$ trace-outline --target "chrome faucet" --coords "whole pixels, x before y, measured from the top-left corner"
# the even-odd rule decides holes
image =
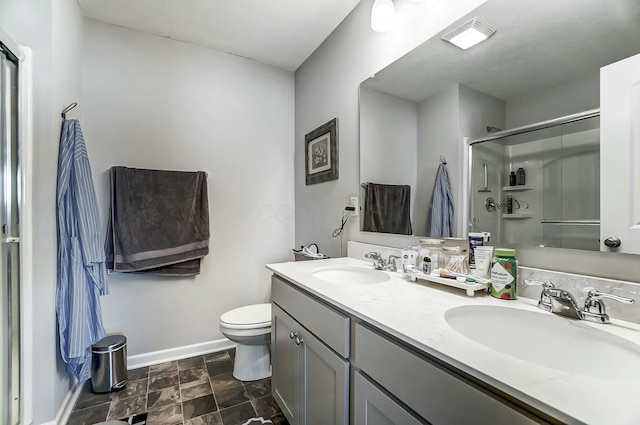
[[[379,252],[370,252],[366,254],[365,253],[365,258],[372,260],[374,268],[378,270],[384,270],[385,264],[384,260]]]
[[[615,295],[601,292],[592,288],[588,293],[582,311],[579,307],[573,295],[567,291],[559,288],[556,288],[552,282],[545,282],[533,280],[523,280],[523,283],[530,286],[535,285],[542,286],[542,290],[538,304],[538,308],[557,314],[581,320],[586,320],[601,323],[610,323],[610,319],[606,312],[605,304],[602,299],[609,298],[627,304],[632,304],[635,300]]]
[[[627,304],[631,304],[635,301],[630,298],[621,297],[613,294],[604,293],[594,289],[591,289],[588,293],[585,302],[583,313],[584,320],[588,320],[600,323],[610,323],[610,319],[606,311],[605,305],[602,299],[612,299]]]
[[[384,260],[379,252],[370,252],[365,254],[365,258],[372,260],[374,268],[378,270],[397,271],[396,259],[397,260],[401,259],[401,257],[393,254],[389,256],[387,261]]]

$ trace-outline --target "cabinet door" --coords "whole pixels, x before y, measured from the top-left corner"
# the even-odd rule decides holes
[[[601,200],[601,250],[625,253],[640,253],[640,148],[640,74],[640,54],[601,68],[600,76],[601,84],[600,90],[601,106]],[[618,248],[609,248],[603,244],[608,237],[617,237],[622,241]]]
[[[358,372],[356,372],[354,382],[354,415],[355,425],[421,425],[424,423],[417,419],[403,407],[370,382]]]
[[[300,362],[299,349],[295,342],[295,337],[298,333],[299,324],[276,305],[272,303],[272,329],[271,334],[272,366],[272,395],[279,405],[290,424],[295,425],[303,424],[299,417],[300,398],[299,375]]]
[[[303,404],[302,411],[303,423],[307,425],[348,425],[348,417],[349,389],[348,385],[349,371],[349,363],[331,350],[301,325],[300,332],[302,340],[300,344],[301,356],[301,377]]]

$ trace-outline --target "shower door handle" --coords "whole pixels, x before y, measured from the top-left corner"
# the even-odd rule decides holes
[[[3,239],[4,244],[5,243],[18,243],[20,242],[20,238],[18,237],[7,237]]]

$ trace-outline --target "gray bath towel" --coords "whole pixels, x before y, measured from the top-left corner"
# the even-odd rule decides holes
[[[412,235],[412,230],[410,214],[411,187],[408,185],[392,185],[368,183],[366,191],[363,230],[368,231],[408,235]]]
[[[107,270],[111,271],[124,272],[140,272],[171,276],[189,276],[199,274],[201,259],[208,253],[209,235],[209,218],[206,173],[139,169],[123,167],[112,167],[110,171],[111,189],[111,205],[105,246]]]

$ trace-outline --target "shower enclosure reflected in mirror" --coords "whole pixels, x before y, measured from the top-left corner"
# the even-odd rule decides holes
[[[454,236],[464,238],[469,230],[469,201],[465,138],[476,139],[491,135],[496,129],[512,129],[600,108],[600,68],[640,53],[640,2],[633,0],[579,3],[571,0],[488,0],[479,7],[360,85],[360,181],[411,186],[411,217],[414,236],[428,236],[426,220],[440,155],[446,156],[454,195]],[[519,240],[522,234],[508,234],[514,228],[533,237],[521,243],[583,249],[595,249],[592,235],[598,228],[596,221],[602,218],[594,212],[575,215],[568,214],[568,203],[562,211],[535,210],[546,217],[509,219],[508,223],[495,223],[496,231],[505,242]],[[467,50],[462,50],[442,40],[441,36],[476,16],[498,31],[489,39]],[[546,161],[546,170],[523,167],[529,178],[547,172],[546,185],[552,174],[571,167],[571,152],[558,146],[546,154],[565,155],[564,160],[556,159],[558,169],[554,169],[551,160]],[[604,177],[593,164],[580,169],[581,179],[593,189],[607,186],[599,181]],[[571,176],[565,175],[545,197],[559,196],[559,185],[566,189]],[[622,193],[631,192],[630,181],[616,181],[616,190]],[[570,219],[594,222],[570,225],[550,222]],[[566,205],[573,193],[564,189],[562,196]],[[508,184],[508,174],[500,176],[500,188]],[[531,196],[534,192],[521,191],[511,197]],[[501,194],[492,195],[496,204],[504,202]],[[589,202],[595,209],[600,197],[593,196]],[[525,231],[536,219],[538,223],[535,230]],[[534,144],[535,149],[548,149],[545,143]],[[545,199],[547,208],[554,204],[551,199]],[[489,171],[493,170],[491,161],[486,161]]]
[[[600,138],[599,111],[594,111],[516,130],[499,132],[484,138],[470,141],[470,215],[469,224],[471,232],[490,231],[493,244],[525,244],[549,247],[593,250],[600,251]]]

